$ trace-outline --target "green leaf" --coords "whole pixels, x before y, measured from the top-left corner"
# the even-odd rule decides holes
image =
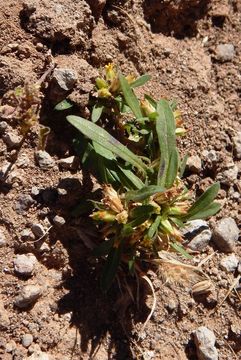
[[[156,109],[157,105],[156,99],[155,101],[151,96],[150,96],[146,94],[145,93],[144,97],[147,101],[148,100],[151,105]]]
[[[98,103],[94,105],[92,109],[91,117],[91,121],[95,123],[99,120],[101,116],[104,109],[104,105],[100,104],[99,105]]]
[[[138,190],[134,191],[130,191],[126,192],[125,197],[126,200],[129,201],[140,201],[144,200],[150,196],[157,193],[166,191],[164,190],[166,189],[162,187],[157,185],[149,185],[151,186],[146,186]]]
[[[147,235],[148,239],[152,239],[155,235],[158,230],[158,228],[160,224],[161,220],[161,216],[159,215],[158,215],[155,220],[152,224],[148,230]]]
[[[125,146],[113,137],[105,130],[97,125],[83,118],[75,116],[67,116],[67,120],[81,132],[86,136],[100,145],[104,148],[112,152],[123,159],[139,169],[144,173],[150,171],[146,165],[140,160],[140,158],[133,153]]]
[[[109,160],[115,160],[116,158],[114,154],[109,150],[105,148],[101,145],[98,143],[94,141],[92,143],[94,149],[97,154]]]
[[[167,172],[165,186],[166,184],[166,188],[171,188],[177,176],[178,169],[179,163],[179,155],[177,149],[175,148],[170,155],[168,170]]]
[[[214,215],[220,210],[221,206],[221,204],[217,203],[212,203],[207,207],[202,210],[201,210],[194,215],[188,217],[184,219],[187,220],[204,219]]]
[[[110,240],[104,241],[92,251],[92,255],[98,257],[104,256],[108,254],[114,243],[114,239],[112,239]]]
[[[65,99],[65,100],[62,101],[57,104],[54,108],[54,110],[61,111],[66,110],[72,107],[73,107],[73,105]]]
[[[141,216],[143,216],[143,214],[150,217],[155,211],[156,209],[154,206],[150,205],[141,205],[143,206],[138,206],[131,210],[130,215],[131,218],[137,218]]]
[[[120,72],[119,77],[119,79],[121,87],[125,100],[127,104],[131,109],[133,113],[137,119],[142,117],[142,114],[141,109],[139,105],[139,102],[136,96],[130,86],[128,82],[122,74]]]
[[[179,168],[179,177],[182,178],[185,171],[187,160],[189,156],[188,155],[187,153],[182,160]]]
[[[218,183],[214,183],[216,184],[211,185],[199,198],[191,207],[188,212],[188,213],[185,217],[185,218],[189,218],[192,217],[200,212],[202,213],[207,208],[211,205],[213,201],[216,197],[220,189],[220,184]]]
[[[140,77],[130,84],[131,89],[132,88],[135,88],[141,86],[142,86],[151,79],[151,76],[147,74],[145,74],[141,76]]]
[[[139,177],[136,176],[131,170],[127,169],[123,166],[119,164],[118,167],[121,173],[119,173],[119,175],[123,182],[123,185],[127,184],[127,188],[130,189],[140,189],[145,186],[144,185],[144,184]],[[123,173],[123,177],[122,175]]]
[[[180,244],[176,243],[170,242],[170,244],[173,249],[178,252],[186,258],[188,259],[192,259],[192,257]]]
[[[101,278],[101,282],[100,280],[102,290],[105,292],[109,289],[116,275],[119,265],[121,257],[121,247],[116,248],[115,246],[115,248],[111,248],[111,249],[108,255],[107,260],[104,266],[103,272]]]
[[[163,99],[157,102],[157,111],[158,115],[156,119],[156,128],[161,156],[160,159],[160,163],[158,175],[158,185],[163,186],[165,185],[169,164],[171,154],[175,151],[176,147],[176,139],[175,132],[176,126],[174,116],[172,111],[167,100]]]

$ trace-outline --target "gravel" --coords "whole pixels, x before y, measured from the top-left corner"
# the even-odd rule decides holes
[[[72,90],[78,78],[77,74],[74,70],[70,69],[58,68],[53,71],[52,84],[52,85],[56,86],[62,91],[67,91]]]
[[[41,169],[46,170],[50,169],[51,168],[55,165],[55,161],[54,160],[50,155],[50,154],[45,151],[41,150],[40,150],[35,153],[35,155],[36,161],[38,165],[39,165]]]
[[[238,257],[234,254],[230,254],[232,255],[227,256],[223,259],[221,260],[220,264],[220,268],[226,271],[227,272],[234,272],[238,266],[239,262],[239,261]]]
[[[234,45],[230,43],[226,43],[228,44],[219,44],[216,49],[216,54],[217,58],[220,62],[224,62],[231,61],[235,55],[235,52]]]
[[[33,336],[34,335],[30,334],[27,333],[23,335],[21,341],[22,345],[26,348],[27,348],[32,344],[33,340]]]
[[[28,255],[22,254],[21,255],[17,255],[16,259],[14,261],[14,268],[15,272],[19,275],[26,276],[30,276],[33,274],[35,266],[37,262],[37,261],[36,257],[32,254],[26,254]]]
[[[197,235],[189,242],[188,247],[194,251],[201,251],[205,250],[210,241],[212,236],[212,232],[208,229],[206,229],[201,232],[201,233]]]
[[[228,217],[220,220],[215,227],[213,231],[213,234],[212,239],[219,250],[223,251],[224,252],[233,252],[233,251],[238,240],[239,234],[239,230],[237,225],[233,218]]]
[[[34,304],[38,299],[41,295],[41,289],[39,286],[35,285],[26,285],[25,287],[24,285],[15,299],[14,304],[15,306],[22,309]]]
[[[218,360],[218,352],[215,346],[215,344],[216,338],[214,334],[211,330],[204,326],[200,326],[197,330],[194,331],[194,341],[196,346],[197,352],[197,356],[198,360]]]

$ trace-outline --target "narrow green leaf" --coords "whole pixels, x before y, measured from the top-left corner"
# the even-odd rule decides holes
[[[221,206],[219,203],[216,203],[214,202],[207,207],[202,210],[201,210],[194,215],[188,217],[184,219],[187,220],[204,219],[214,215],[220,210]]]
[[[98,103],[94,105],[92,109],[91,117],[91,121],[95,123],[99,120],[101,116],[104,109],[104,105],[100,104],[99,105]]]
[[[173,184],[177,176],[178,169],[179,163],[179,155],[177,150],[176,148],[171,152],[170,156],[168,169],[166,177],[166,181],[165,184],[167,189],[171,187],[172,187]]]
[[[218,183],[214,183],[216,184],[211,185],[199,198],[192,206],[189,210],[187,215],[184,217],[188,217],[188,218],[192,217],[200,212],[202,212],[211,205],[213,201],[216,197],[220,189],[220,184]]]
[[[175,130],[176,126],[174,116],[172,111],[167,100],[163,99],[157,102],[157,112],[158,114],[156,120],[156,128],[161,156],[160,159],[160,163],[158,175],[158,185],[163,186],[165,185],[171,153],[176,150],[176,141]]]
[[[94,141],[92,143],[94,149],[97,154],[109,160],[115,160],[116,158],[114,154],[109,150],[105,148],[101,145],[98,143]]]
[[[134,166],[138,168],[145,173],[149,170],[147,166],[140,160],[140,158],[133,153],[125,146],[113,137],[105,130],[97,125],[83,118],[75,116],[67,116],[67,120],[81,132],[86,136],[100,145],[104,148],[112,152],[116,155],[120,157]]]
[[[150,196],[157,193],[166,191],[164,190],[166,189],[162,187],[157,185],[149,185],[151,186],[146,186],[142,188],[139,190],[134,191],[130,191],[126,192],[125,197],[126,200],[129,201],[140,201],[144,200]]]
[[[151,76],[147,74],[145,74],[141,76],[140,77],[130,84],[131,89],[132,88],[135,88],[141,86],[142,86],[151,79]]]
[[[187,153],[182,160],[180,165],[179,172],[179,177],[182,178],[185,171],[187,160],[189,156],[188,155]]]
[[[103,272],[100,281],[102,290],[106,292],[109,288],[115,277],[118,269],[121,257],[121,247],[117,247],[119,248],[111,248],[111,249],[108,255],[107,260],[104,266]]]
[[[130,213],[130,217],[134,219],[135,218],[137,218],[143,215],[144,214],[150,217],[155,211],[156,208],[154,206],[150,205],[143,205],[139,206],[135,207],[137,208],[132,209]]]
[[[121,87],[125,100],[127,104],[131,109],[133,113],[137,119],[143,116],[142,115],[142,114],[138,99],[137,98],[125,77],[120,73],[119,75],[119,79]]]
[[[160,224],[161,220],[161,216],[159,215],[158,215],[155,220],[152,224],[148,230],[147,235],[148,239],[152,239],[155,235],[158,230],[158,228]]]
[[[55,110],[60,111],[66,110],[72,107],[73,107],[73,105],[65,99],[65,100],[62,101],[57,104],[54,108]]]
[[[131,170],[127,169],[123,166],[119,164],[118,167],[121,172],[120,174],[119,172],[120,178],[124,181],[123,186],[125,182],[126,184],[128,179],[129,186],[128,184],[127,188],[132,189],[140,189],[145,186],[144,185],[144,184],[139,177],[136,176]],[[121,173],[123,174],[124,178],[122,177]]]
[[[110,250],[114,243],[114,239],[109,240],[105,241],[104,241],[92,251],[92,255],[98,257],[107,255],[110,251]]]
[[[192,259],[192,257],[181,245],[176,243],[170,242],[171,247],[176,251],[178,252],[186,258],[188,259]]]

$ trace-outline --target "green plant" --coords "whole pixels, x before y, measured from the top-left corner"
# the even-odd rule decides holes
[[[86,137],[91,140],[84,143],[85,150],[82,156],[82,161],[90,160],[97,164],[102,175],[103,189],[103,197],[101,202],[92,202],[93,210],[91,216],[97,222],[102,238],[102,242],[94,251],[94,255],[107,257],[101,280],[102,288],[106,291],[110,286],[120,265],[126,266],[132,272],[139,269],[142,261],[150,262],[160,257],[160,251],[169,250],[177,251],[187,257],[191,257],[182,246],[182,238],[180,230],[188,220],[207,217],[215,214],[221,206],[217,203],[213,202],[219,190],[219,183],[215,184],[205,191],[200,198],[194,201],[194,197],[188,190],[181,179],[185,167],[186,157],[181,161],[176,145],[177,127],[173,103],[163,99],[156,101],[146,95],[145,97],[153,110],[143,119],[143,108],[123,75],[118,73],[119,85],[118,90],[124,104],[130,108],[132,122],[139,131],[143,123],[148,133],[141,133],[140,139],[142,147],[139,155],[133,152],[104,129],[93,122],[76,116],[67,116],[68,121],[74,126]],[[151,136],[152,142],[147,140]],[[110,89],[106,88],[110,94]]]

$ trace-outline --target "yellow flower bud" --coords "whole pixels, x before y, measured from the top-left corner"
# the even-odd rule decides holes
[[[108,211],[103,210],[103,211],[101,210],[96,212],[95,212],[90,215],[94,220],[108,222],[114,222],[116,219],[115,214],[112,213]]]

